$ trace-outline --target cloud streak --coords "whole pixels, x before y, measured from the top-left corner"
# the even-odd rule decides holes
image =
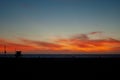
[[[37,47],[41,50],[59,50],[62,46],[58,44],[48,42],[42,41],[37,41],[25,39],[21,39],[21,41],[27,44],[35,45]]]
[[[14,52],[16,50],[29,51],[35,50],[35,47],[31,46],[32,45],[25,44],[17,43],[3,39],[0,39],[0,43],[1,41],[0,46],[0,51],[3,52],[4,48],[4,46],[6,46],[6,50],[9,52]]]
[[[3,39],[0,39],[0,47],[1,51],[3,49],[3,45],[5,45],[1,42],[5,42],[6,47],[7,45],[7,50],[12,52],[13,51],[16,49],[17,49],[28,52],[35,51],[33,52],[37,51],[41,52],[42,51],[52,51],[54,52],[59,51],[63,51],[78,52],[93,52],[91,53],[101,52],[105,53],[106,52],[120,52],[120,40],[115,39],[110,37],[105,39],[90,39],[89,35],[99,34],[100,33],[101,35],[101,32],[92,32],[89,34],[78,34],[66,39],[65,38],[61,39],[57,39],[51,42],[41,41],[32,40],[20,38],[19,40],[23,43],[17,43]]]

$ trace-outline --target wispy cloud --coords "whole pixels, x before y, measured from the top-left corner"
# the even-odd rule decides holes
[[[88,40],[89,38],[87,34],[79,34],[75,35],[72,37],[73,39],[84,40]]]
[[[98,34],[100,33],[101,35],[101,32],[92,32],[89,34],[80,34],[74,35],[69,38],[66,39],[64,38],[57,39],[51,42],[41,41],[32,40],[28,39],[21,38],[19,39],[21,42],[22,43],[17,43],[3,39],[0,39],[0,49],[2,49],[4,44],[3,45],[3,41],[5,41],[5,45],[7,46],[7,50],[10,51],[14,51],[15,49],[19,49],[23,51],[30,51],[28,52],[33,51],[67,51],[82,52],[120,52],[120,40],[115,39],[110,37],[108,37],[105,39],[90,39],[89,36],[90,34],[95,35],[93,34]]]
[[[68,46],[66,48],[74,51],[78,51],[82,52],[80,51],[85,52],[117,52],[115,51],[120,52],[120,45],[119,47],[120,43],[120,40],[115,39],[110,37],[107,37],[103,39],[102,38],[100,39],[90,39],[88,36],[92,34],[92,35],[96,34],[100,34],[104,32],[92,32],[88,34],[79,34],[75,35],[72,37],[68,39],[60,39],[56,42],[63,44],[61,45]]]
[[[97,34],[102,34],[104,32],[100,31],[96,31],[94,32],[88,33],[92,35]]]
[[[0,39],[0,43],[1,41],[0,46],[1,51],[5,50],[3,49],[5,45],[8,52],[12,52],[16,50],[30,51],[35,49],[36,48],[30,45],[26,44],[17,43],[3,39]]]
[[[25,39],[21,39],[21,41],[27,44],[35,45],[41,50],[60,50],[58,49],[62,47],[62,46],[58,44],[48,42],[42,41],[38,41]]]

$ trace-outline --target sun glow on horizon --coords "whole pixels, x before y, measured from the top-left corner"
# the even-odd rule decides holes
[[[1,42],[0,45],[0,49],[2,50],[4,45],[6,45],[7,48],[6,48],[8,52],[14,52],[16,50],[20,50],[26,52],[43,52],[41,51],[48,52],[50,51],[57,52],[61,51],[66,52],[93,52],[93,53],[100,52],[104,53],[107,52],[120,52],[120,40],[117,40],[112,38],[102,39],[103,38],[99,39],[89,39],[91,38],[87,36],[90,35],[98,34],[100,32],[97,32],[93,34],[79,34],[78,36],[78,34],[66,39],[58,39],[51,41],[53,42],[39,41],[26,39],[20,38],[22,39],[18,39],[23,43],[17,43],[3,39],[1,37],[0,42]],[[5,42],[5,44],[2,44],[2,42]]]

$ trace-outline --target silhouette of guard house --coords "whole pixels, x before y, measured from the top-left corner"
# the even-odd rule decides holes
[[[16,55],[15,53],[16,58],[22,57],[21,56],[22,51],[16,51]]]

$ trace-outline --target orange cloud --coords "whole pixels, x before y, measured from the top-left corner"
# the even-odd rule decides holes
[[[31,40],[25,39],[21,39],[21,41],[25,42],[23,43],[34,45],[40,49],[38,50],[60,50],[60,49],[62,46],[58,44],[48,42],[38,41]]]
[[[80,35],[82,34],[75,36],[69,39],[61,39],[57,40],[57,42],[65,46],[68,46],[64,48],[66,48],[66,49],[74,51],[85,52],[117,52],[115,51],[120,52],[120,40],[117,40],[112,38],[102,39],[96,40],[92,40],[87,36],[90,34],[86,35],[88,34],[84,34]],[[97,32],[93,32],[92,34],[97,34]]]
[[[25,52],[30,52],[35,51],[33,52],[40,51],[38,52],[47,51],[61,51],[76,52],[90,52],[94,53],[99,52],[120,52],[120,40],[115,39],[111,38],[102,39],[96,40],[90,39],[88,36],[89,34],[78,34],[71,37],[72,38],[64,39],[58,39],[51,42],[39,41],[32,40],[26,39],[18,39],[23,43],[17,43],[3,39],[0,39],[0,51],[3,51],[3,46],[6,45],[7,47],[7,51],[12,52],[16,50],[14,49],[18,50],[27,51]],[[92,32],[91,34],[96,34],[100,32],[98,32]],[[6,44],[3,44],[4,43]]]
[[[3,52],[4,50],[4,46],[6,46],[6,50],[9,52],[12,52],[16,50],[28,51],[35,50],[35,47],[34,47],[30,45],[25,44],[15,43],[14,42],[3,39],[0,39],[0,43],[1,41],[0,46],[0,51]]]

